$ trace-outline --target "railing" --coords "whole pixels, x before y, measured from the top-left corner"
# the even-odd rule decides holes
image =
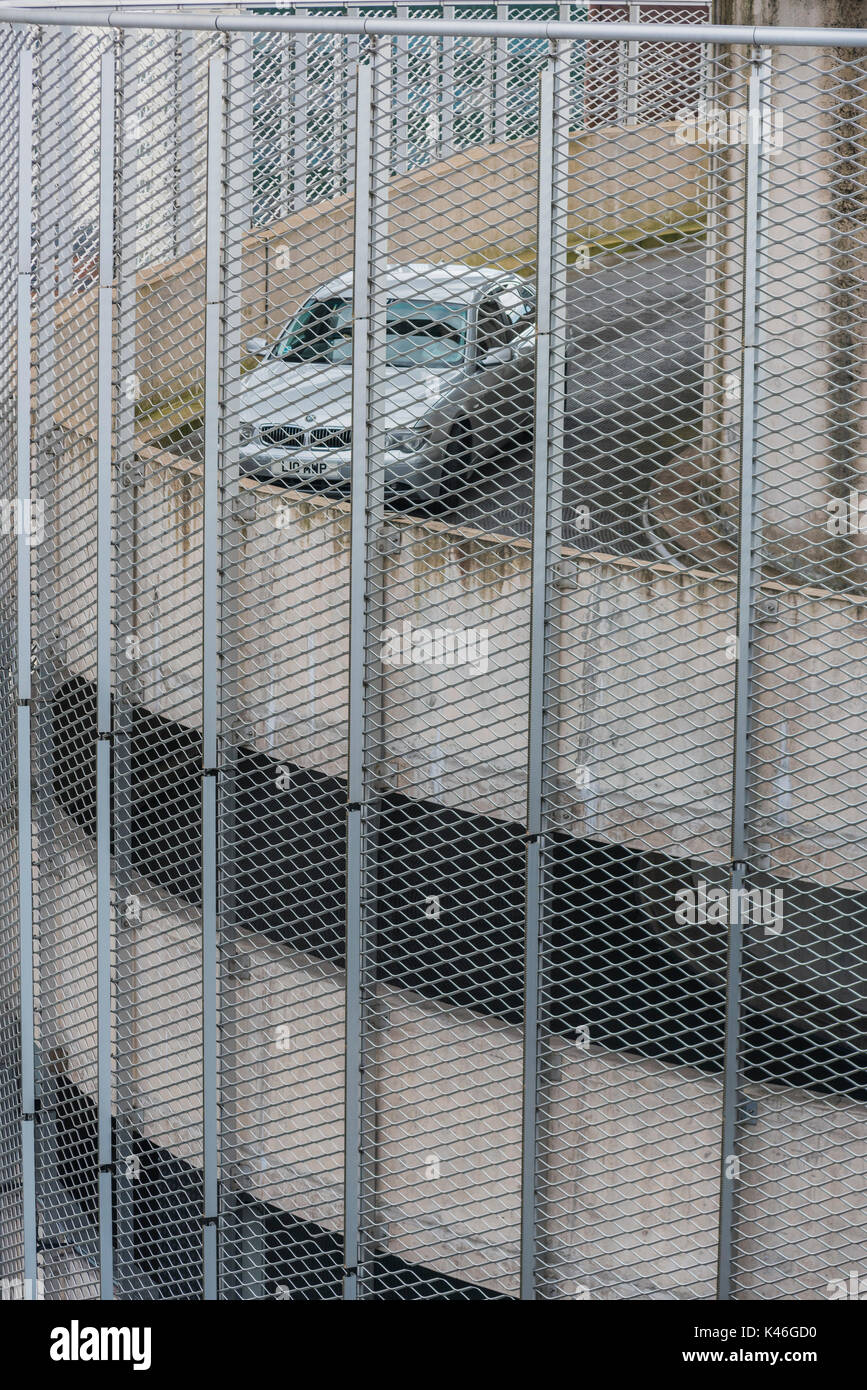
[[[476,20],[333,14],[40,15],[0,26],[0,102],[13,145],[0,238],[4,534],[0,555],[1,751],[7,818],[0,833],[0,1032],[7,1075],[0,1120],[2,1273],[30,1297],[205,1298],[835,1299],[863,1250],[865,933],[865,788],[852,750],[867,733],[863,677],[863,167],[866,33],[768,32],[651,24],[561,24],[542,6],[516,31],[496,6]],[[79,248],[82,219],[97,227],[96,256]]]

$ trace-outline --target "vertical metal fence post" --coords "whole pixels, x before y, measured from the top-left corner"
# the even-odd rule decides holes
[[[25,525],[20,526],[17,544],[17,776],[19,929],[20,951],[22,1185],[25,1295],[35,1300],[37,1285],[36,1128],[35,1004],[31,806],[31,589],[30,550]],[[17,385],[16,417],[18,505],[22,518],[30,504],[30,451],[32,298],[33,54],[25,48],[19,59],[19,94],[17,282]]]
[[[137,1292],[134,1274],[136,1149],[132,1131],[137,1127],[138,1024],[135,1001],[138,943],[138,916],[132,869],[132,765],[134,705],[137,664],[134,658],[138,616],[138,493],[136,457],[137,333],[136,234],[139,160],[135,135],[138,112],[137,47],[134,39],[121,33],[116,36],[116,60],[121,75],[116,130],[118,182],[115,234],[117,274],[116,343],[118,386],[115,425],[115,516],[114,555],[115,647],[113,735],[113,810],[116,978],[114,987],[116,1124],[114,1204],[116,1225],[115,1296],[124,1300]]]
[[[103,1300],[113,1299],[113,1216],[111,962],[112,911],[111,896],[111,791],[113,727],[112,716],[112,621],[113,617],[112,542],[113,309],[114,287],[115,57],[111,49],[102,55],[100,78],[98,360],[97,445],[97,813],[97,976],[98,1164],[100,1295]]]
[[[344,1300],[356,1299],[359,1256],[361,1177],[361,1001],[362,827],[364,786],[364,680],[366,649],[365,597],[367,560],[367,535],[365,509],[368,464],[366,439],[369,405],[368,344],[371,310],[370,260],[371,256],[371,197],[373,90],[370,64],[360,64],[357,75],[354,237],[354,318],[352,356],[352,425],[350,595],[347,823],[346,1024],[344,1232]]]
[[[290,78],[289,107],[291,114],[292,136],[292,208],[298,210],[306,206],[308,157],[307,150],[308,72],[308,51],[309,35],[299,31],[292,36],[293,71]],[[304,18],[307,9],[300,7],[296,11],[297,18]]]
[[[436,98],[438,144],[437,157],[441,159],[448,157],[454,151],[454,134],[455,130],[454,113],[456,101],[456,88],[455,37],[447,34],[442,36],[439,49],[434,44],[434,50],[439,69],[437,77]],[[442,4],[442,19],[451,22],[455,17],[455,4]]]
[[[573,86],[572,63],[575,51],[573,43],[569,43],[567,47],[569,58],[558,78],[558,100],[563,110],[563,120],[566,130],[573,128]],[[558,6],[558,21],[564,23],[570,22],[572,17],[572,5],[571,0],[563,0]]]
[[[521,1246],[520,1295],[526,1301],[537,1297],[536,1249],[540,1032],[539,1028],[540,950],[543,907],[541,890],[543,862],[549,603],[551,568],[562,545],[562,459],[557,457],[557,448],[562,449],[562,433],[553,416],[562,410],[561,348],[554,342],[566,269],[565,183],[562,176],[563,140],[568,127],[562,96],[571,46],[554,44],[547,65],[540,75],[538,152],[537,290],[530,635],[525,930],[525,974],[522,1123]]]
[[[57,302],[69,289],[69,266],[62,263],[69,259],[68,208],[64,208],[64,191],[58,187],[59,179],[48,176],[39,182],[38,205],[33,208],[40,232],[34,250],[34,267],[37,287],[51,285],[53,293],[38,295],[34,322],[35,345],[39,366],[34,414],[38,418],[40,397],[47,402],[45,416],[54,414],[57,368],[55,343]],[[66,124],[60,114],[55,84],[51,83],[35,114],[35,143],[43,162],[50,163],[57,160],[63,145]],[[45,31],[40,40],[40,64],[45,71],[57,72],[62,76],[68,74],[66,51],[71,40],[68,29],[60,28],[53,32]],[[39,822],[39,809],[37,805],[36,816]]]
[[[639,117],[639,82],[640,78],[639,59],[639,42],[630,40],[626,46],[626,72],[625,115],[626,125],[637,125]],[[641,5],[637,3],[629,3],[629,24],[639,24],[641,19]]]
[[[493,110],[493,138],[496,143],[505,140],[508,133],[507,111],[508,89],[508,39],[499,36],[494,42]],[[496,7],[496,15],[498,22],[508,21],[508,3],[498,3]]]
[[[407,117],[410,109],[408,97],[409,85],[409,38],[405,35],[397,35],[395,39],[395,107],[401,113],[394,130],[395,151],[393,165],[394,174],[398,176],[406,172],[408,165],[409,142],[407,136]],[[409,19],[409,5],[399,3],[396,7],[397,19],[404,20]]]
[[[175,254],[181,256],[192,250],[195,240],[194,166],[195,156],[194,142],[195,122],[195,36],[191,33],[182,31],[175,35],[176,53],[177,107],[175,128],[177,189],[174,210],[175,227],[174,232]]]
[[[117,275],[116,342],[118,389],[115,417],[114,649],[113,788],[116,981],[114,985],[116,1134],[114,1199],[116,1232],[115,1297],[125,1299],[141,1295],[141,1275],[133,1259],[136,1240],[136,1187],[139,1159],[134,1132],[140,1125],[139,1099],[140,1023],[138,1011],[138,984],[141,907],[133,865],[133,769],[135,709],[139,690],[138,634],[140,625],[141,465],[136,456],[136,409],[139,392],[139,308],[137,291],[138,227],[144,170],[139,145],[143,83],[140,76],[141,50],[136,37],[119,32],[116,38],[116,60],[120,75],[116,132],[118,182],[115,230]]]
[[[758,307],[761,247],[762,187],[764,174],[763,121],[770,85],[770,50],[756,47],[752,52],[749,79],[746,167],[743,320],[741,359],[741,424],[737,622],[733,772],[731,904],[726,976],[726,1003],[720,1179],[717,1297],[721,1302],[731,1299],[732,1234],[737,1173],[736,1145],[739,1102],[739,1061],[741,1024],[741,978],[743,943],[743,890],[748,870],[749,762],[752,638],[760,539],[756,505],[758,493],[756,442],[758,349]]]
[[[344,1299],[356,1300],[362,1271],[362,1189],[365,1138],[364,1115],[364,965],[371,872],[368,847],[375,810],[367,801],[369,679],[371,675],[372,615],[377,611],[376,568],[371,541],[381,523],[384,481],[381,431],[376,427],[378,370],[384,342],[384,299],[378,287],[377,264],[385,263],[391,107],[386,68],[390,61],[390,41],[371,41],[371,63],[359,66],[357,93],[353,282],[352,417],[347,847],[345,1154],[345,1250]]]
[[[354,172],[356,82],[356,74],[361,50],[360,37],[356,34],[344,35],[344,75],[341,89],[342,117],[344,128],[343,164],[344,192],[351,193],[353,188]],[[347,8],[347,18],[358,19],[360,15],[360,6],[350,4]]]
[[[226,202],[223,253],[223,320],[221,382],[221,503],[218,532],[220,573],[219,645],[221,654],[220,725],[220,772],[218,780],[219,853],[218,872],[220,1071],[221,1243],[233,1256],[220,1259],[220,1297],[252,1299],[265,1297],[265,1253],[260,1223],[244,1200],[245,1186],[237,1154],[242,1145],[244,1087],[239,1078],[244,1052],[243,1010],[250,991],[242,982],[246,962],[239,944],[241,921],[237,884],[240,847],[236,812],[244,789],[239,767],[244,735],[242,696],[243,678],[238,649],[244,627],[244,546],[245,494],[240,490],[238,461],[242,344],[243,236],[250,226],[253,131],[252,35],[234,34],[227,38]]]
[[[208,67],[206,225],[205,252],[206,303],[205,308],[203,509],[202,840],[203,1161],[203,1209],[204,1299],[217,1299],[218,1176],[217,901],[217,812],[219,653],[218,642],[219,602],[219,533],[222,366],[222,241],[224,213],[225,54],[211,56]]]
[[[33,275],[32,344],[38,369],[34,372],[31,405],[31,487],[44,511],[48,537],[33,555],[32,644],[31,657],[36,683],[31,711],[32,827],[34,854],[33,904],[34,958],[40,1008],[35,1087],[39,1100],[36,1156],[40,1243],[54,1240],[64,1228],[54,1118],[56,1068],[45,1060],[53,1056],[57,1038],[55,1002],[61,985],[63,967],[50,926],[63,906],[59,869],[61,852],[52,774],[56,756],[53,710],[65,652],[62,648],[59,605],[55,597],[60,574],[57,481],[57,457],[61,447],[57,427],[58,381],[64,372],[57,353],[58,308],[70,287],[71,246],[69,209],[70,183],[56,174],[69,160],[68,95],[68,50],[73,40],[71,31],[63,28],[39,35],[39,75],[58,73],[60,81],[39,82],[35,92],[34,113]]]

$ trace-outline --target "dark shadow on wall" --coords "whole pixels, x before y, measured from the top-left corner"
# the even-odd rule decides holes
[[[568,1037],[587,1026],[592,1043],[715,1073],[721,1071],[725,1009],[722,975],[726,930],[716,925],[674,927],[674,893],[704,866],[565,835],[552,836],[543,893],[548,908],[541,1013],[544,1029]],[[524,830],[521,826],[388,792],[380,798],[374,824],[376,911],[368,964],[373,977],[514,1024],[520,1023],[523,993]],[[341,967],[344,956],[346,786],[339,780],[244,749],[227,784],[235,833],[226,882],[233,924]],[[845,989],[813,966],[809,947],[804,979],[774,977],[757,951],[746,950],[741,1058],[744,1078],[867,1099],[864,1017]],[[130,855],[134,871],[192,904],[200,900],[200,734],[136,707],[130,735]],[[89,835],[95,832],[95,697],[92,685],[74,678],[59,691],[54,705],[55,787],[58,801]],[[856,943],[867,941],[867,894],[834,893],[833,917]],[[785,891],[814,909],[817,885],[787,881]]]
[[[137,1131],[127,1131],[124,1152],[132,1161],[135,1179],[127,1183],[121,1239],[116,1204],[114,1235],[117,1297],[124,1299],[152,1296],[141,1292],[142,1283],[168,1301],[200,1301],[202,1282],[202,1172],[144,1139]],[[261,1300],[316,1301],[342,1299],[343,1257],[342,1234],[302,1220],[241,1193],[224,1203],[221,1251],[224,1300],[254,1297]],[[58,1071],[53,1082],[52,1106],[56,1129],[57,1167],[61,1181],[95,1229],[98,1218],[97,1191],[98,1169],[96,1105]],[[506,1295],[450,1277],[374,1249],[366,1266],[362,1297],[371,1300],[511,1301]]]

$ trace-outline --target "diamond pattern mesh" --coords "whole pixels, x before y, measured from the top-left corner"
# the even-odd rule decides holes
[[[349,33],[346,18],[702,22],[703,5],[505,5],[310,7],[307,32],[53,28],[0,31],[4,126],[18,136],[20,48],[34,59],[30,325],[31,427],[32,758],[15,763],[18,528],[14,379],[0,404],[5,496],[0,585],[5,683],[0,898],[0,1259],[11,1289],[35,1260],[38,1297],[139,1299],[809,1299],[829,1296],[857,1265],[864,1168],[862,786],[857,754],[862,698],[864,50],[716,47],[694,38],[547,41],[532,33]],[[16,788],[32,788],[37,1155],[35,1203],[22,1164],[19,922]],[[2,323],[16,359],[16,169],[4,167]]]
[[[0,1192],[0,1274],[4,1289],[18,1290],[17,1281],[24,1279],[24,1222],[22,1180],[20,963],[18,909],[18,862],[15,761],[17,678],[16,625],[16,549],[5,536],[0,558],[0,603],[2,607],[2,738],[0,742],[3,817],[0,835],[0,939],[0,1164],[4,1178]],[[16,317],[18,256],[17,233],[18,194],[16,162],[4,164],[2,175],[3,202],[11,214],[2,226],[2,308],[0,312],[4,341],[17,344]],[[4,500],[17,495],[17,467],[14,351],[4,357],[2,406],[0,410],[0,465]],[[0,33],[0,67],[2,71],[2,122],[14,147],[19,142],[18,77],[22,41],[19,34]]]

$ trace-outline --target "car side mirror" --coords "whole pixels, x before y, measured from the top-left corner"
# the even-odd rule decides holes
[[[264,338],[254,337],[245,342],[245,353],[249,356],[264,357],[269,350],[269,344]]]
[[[506,363],[511,362],[513,357],[513,349],[509,346],[504,346],[486,352],[480,359],[480,367],[487,368]]]

